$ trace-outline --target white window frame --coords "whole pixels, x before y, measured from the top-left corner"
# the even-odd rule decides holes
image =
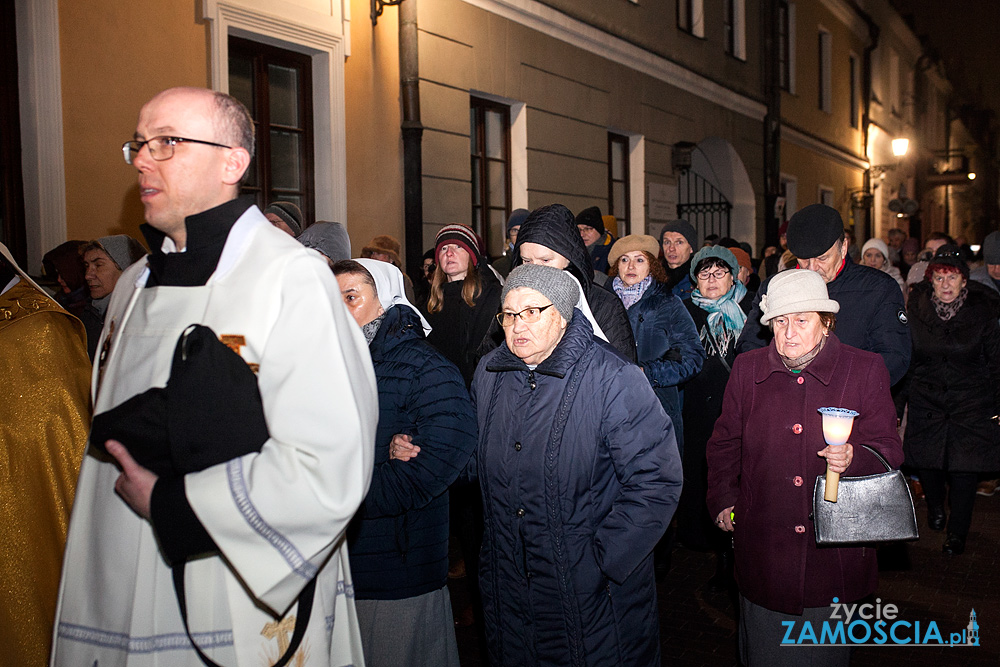
[[[797,31],[796,26],[796,2],[787,2],[788,14],[788,75],[789,79],[788,92],[793,95],[797,94],[797,88],[796,79],[797,75],[796,54]]]
[[[203,0],[203,17],[211,23],[210,63],[213,89],[228,93],[229,86],[228,63],[228,36],[233,35],[312,56],[315,219],[347,221],[345,76],[344,65],[348,47],[345,27],[349,22],[345,3],[332,2],[329,14],[323,14],[279,3],[288,11],[278,15],[263,11],[251,0]]]
[[[705,25],[703,0],[689,0],[691,4],[691,29],[689,33],[695,37],[704,38],[705,32]],[[678,25],[678,28],[684,32],[689,32],[684,28]],[[687,0],[678,0],[678,2],[684,2]]]
[[[733,4],[733,49],[732,56],[742,61],[746,61],[747,57],[746,46],[746,0],[732,0]]]
[[[902,107],[900,93],[900,72],[899,55],[895,50],[890,48],[889,51],[889,109],[892,114],[902,116]]]
[[[608,132],[620,135],[628,138],[628,164],[629,180],[628,184],[629,196],[629,216],[630,234],[646,234],[647,224],[645,213],[645,136],[613,127],[608,127]]]
[[[528,202],[527,143],[527,108],[524,102],[473,89],[469,89],[470,97],[482,98],[509,107],[510,111],[510,186],[511,210],[522,208],[529,209]]]
[[[817,188],[817,203],[827,205],[835,208],[835,190],[833,187],[820,184]]]
[[[819,109],[828,114],[832,114],[832,66],[833,38],[831,32],[820,25],[818,32],[818,90],[820,97],[818,103]]]
[[[786,220],[791,218],[798,210],[797,197],[797,190],[798,180],[796,176],[782,172],[780,175],[780,183],[784,185],[785,193],[785,216]]]
[[[855,129],[859,129],[861,124],[861,104],[860,57],[852,50],[849,54],[849,82],[851,86],[850,95],[850,103],[852,106],[849,116],[849,121],[851,127]],[[850,122],[853,117],[853,123]]]

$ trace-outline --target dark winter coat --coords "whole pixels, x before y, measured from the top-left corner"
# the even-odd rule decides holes
[[[476,366],[482,353],[482,347],[500,309],[501,285],[491,270],[482,263],[479,272],[481,291],[474,299],[475,306],[471,307],[462,298],[463,281],[446,282],[442,285],[443,295],[443,309],[431,314],[425,302],[419,307],[433,329],[427,340],[459,369],[468,387],[471,383]]]
[[[640,370],[620,357],[608,344],[594,338],[589,321],[577,310],[556,350],[533,371],[503,345],[486,356],[477,371],[473,391],[480,431],[476,466],[483,494],[485,529],[481,559],[480,582],[491,666],[553,665],[561,667],[587,665],[649,666],[660,663],[658,623],[652,551],[671,520],[681,489],[681,467],[671,424]]]
[[[446,585],[448,565],[449,503],[447,489],[466,464],[476,445],[476,430],[471,402],[458,369],[425,341],[418,316],[407,306],[394,306],[389,309],[370,347],[378,387],[379,407],[374,470],[371,485],[362,506],[349,527],[349,549],[356,596],[360,599],[405,599],[438,590]],[[389,460],[389,445],[394,434],[408,434],[422,450],[410,461]]]
[[[706,447],[716,421],[722,412],[723,396],[736,355],[734,339],[723,357],[719,356],[706,339],[709,313],[688,300],[683,302],[691,316],[706,354],[702,370],[682,384],[683,398],[682,412],[684,431],[683,463],[685,475],[684,492],[678,514],[678,536],[685,545],[707,548],[722,536],[722,532],[716,528],[705,506],[707,487],[707,470]],[[745,314],[750,311],[755,294],[749,291],[738,304]]]
[[[905,374],[909,365],[911,350],[910,335],[902,296],[898,283],[885,272],[856,264],[848,257],[841,271],[827,286],[829,297],[840,304],[836,327],[837,335],[844,344],[879,354],[887,366],[892,384],[896,384]],[[768,276],[758,293],[737,346],[737,354],[766,346],[772,338],[769,327],[760,324],[760,298],[767,290],[773,276]]]
[[[676,268],[670,268],[665,258],[661,258],[661,263],[668,278],[666,284],[673,294],[682,300],[688,300],[696,286],[690,275],[691,265],[692,259],[689,258],[685,263]]]
[[[970,279],[966,301],[947,323],[938,317],[931,299],[934,287],[927,281],[915,285],[909,299],[909,313],[913,342],[913,357],[908,378],[909,409],[905,439],[907,463],[916,467],[966,472],[988,472],[1000,469],[1000,427],[989,418],[1000,412],[1000,326],[997,319],[1000,314],[1000,295]]]
[[[570,263],[567,269],[580,283],[596,321],[606,335],[609,342],[628,360],[635,361],[635,345],[631,328],[625,309],[616,294],[593,283],[593,266],[591,257],[579,234],[574,218],[569,214],[565,220],[554,215],[550,218],[529,220],[521,226],[514,251],[513,268],[522,264],[520,257],[520,246],[524,243],[535,243],[546,247],[567,258]],[[502,331],[497,338],[497,345],[503,338]]]
[[[609,269],[609,256],[611,248],[616,240],[610,232],[605,231],[595,243],[591,246],[587,246],[587,249],[590,254],[593,265],[593,270],[606,274]]]
[[[800,374],[787,370],[772,344],[737,356],[725,392],[722,412],[707,447],[709,474],[708,508],[712,517],[734,505],[736,574],[741,594],[754,603],[774,611],[798,615],[806,607],[826,607],[834,596],[847,604],[874,592],[877,582],[876,551],[871,547],[818,548],[811,519],[814,481],[827,470],[825,460],[815,454],[825,447],[819,407],[841,407],[859,411],[849,442],[853,445],[853,459],[844,476],[857,476],[886,472],[884,467],[862,444],[874,448],[895,468],[904,460],[886,369],[878,355],[847,346],[831,333],[821,351]]]
[[[682,301],[671,293],[666,286],[654,281],[646,290],[640,299],[628,309],[628,317],[636,340],[637,362],[645,374],[662,406],[674,425],[679,448],[683,452],[684,434],[680,398],[678,386],[700,371],[705,359],[705,354],[693,321]]]

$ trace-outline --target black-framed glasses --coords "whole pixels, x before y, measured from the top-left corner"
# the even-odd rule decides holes
[[[717,281],[723,280],[731,272],[723,269],[718,269],[714,271],[704,270],[697,274],[697,278],[701,280],[708,281],[709,279],[713,279]]]
[[[540,320],[542,312],[554,305],[550,303],[549,305],[538,307],[530,307],[516,313],[505,311],[500,312],[496,316],[498,323],[505,328],[513,325],[516,317],[526,324],[533,324]]]
[[[184,142],[200,144],[228,149],[233,147],[218,143],[182,137],[164,136],[157,136],[144,141],[132,140],[124,142],[122,146],[123,157],[127,164],[132,165],[135,157],[144,145],[149,149],[150,157],[158,161],[165,161],[173,157],[176,144]]]

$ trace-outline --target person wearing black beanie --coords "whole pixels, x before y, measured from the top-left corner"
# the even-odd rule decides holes
[[[576,217],[576,223],[581,236],[592,258],[593,268],[597,272],[606,274],[609,268],[608,257],[611,247],[616,239],[606,228],[599,207],[593,206],[582,210]]]

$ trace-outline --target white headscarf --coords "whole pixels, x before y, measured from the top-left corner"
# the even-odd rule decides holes
[[[426,337],[433,330],[420,311],[409,302],[405,296],[403,276],[399,269],[390,263],[366,258],[359,258],[354,260],[363,266],[372,276],[375,282],[377,295],[382,308],[386,311],[393,306],[398,305],[410,308],[417,314],[420,320]]]
[[[590,308],[582,287],[576,277],[569,271],[564,272],[571,277],[578,288],[579,297],[575,307],[579,309],[590,322],[592,326],[594,335],[598,337],[606,342],[610,342],[600,326],[597,322]],[[594,284],[593,289],[605,289]]]

